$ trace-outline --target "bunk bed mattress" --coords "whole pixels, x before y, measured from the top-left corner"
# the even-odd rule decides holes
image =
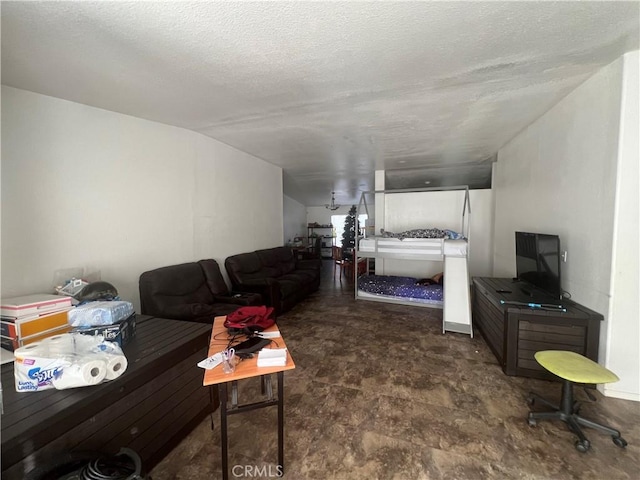
[[[443,301],[443,287],[440,285],[430,285],[426,286],[417,284],[418,278],[397,276],[365,275],[358,278],[358,293],[359,297],[390,298],[419,303],[434,304],[440,305]]]
[[[463,257],[467,255],[467,240],[463,239],[434,239],[430,238],[424,239],[407,238],[403,239],[378,237],[362,238],[359,243],[359,251],[363,253],[368,253],[413,255],[436,256],[441,255]]]

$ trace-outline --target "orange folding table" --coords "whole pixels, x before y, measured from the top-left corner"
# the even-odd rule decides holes
[[[285,366],[267,367],[257,367],[257,353],[251,358],[243,360],[237,364],[233,373],[224,373],[222,365],[209,370],[205,370],[203,385],[212,387],[217,384],[219,391],[220,403],[221,437],[223,479],[228,480],[228,451],[227,416],[276,405],[278,409],[278,463],[280,474],[284,472],[284,371],[295,369],[295,364],[288,351]],[[237,381],[250,378],[261,375],[262,393],[267,397],[261,401],[242,405],[238,403],[238,394]],[[223,324],[226,317],[222,316],[215,318],[213,326],[208,355],[211,356],[226,349],[231,338]],[[283,336],[278,336],[274,340],[268,348],[287,348]],[[273,373],[277,374],[277,398],[274,398],[271,386],[271,377]],[[264,331],[266,332],[280,332],[276,324]],[[231,388],[231,403],[228,398],[230,384]]]

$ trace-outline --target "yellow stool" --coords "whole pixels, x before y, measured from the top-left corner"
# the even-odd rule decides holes
[[[528,418],[529,425],[535,426],[538,420],[563,420],[578,438],[575,444],[576,449],[583,453],[589,450],[590,444],[579,426],[584,426],[600,430],[611,435],[614,444],[622,448],[626,447],[627,443],[621,436],[619,431],[607,426],[596,423],[579,416],[579,404],[574,402],[573,387],[574,383],[583,384],[596,384],[616,382],[620,379],[612,372],[589,359],[575,352],[550,350],[536,352],[534,356],[536,360],[542,367],[563,380],[561,403],[559,408],[536,393],[530,392],[527,400],[530,406],[537,400],[555,410],[548,412],[530,412]]]

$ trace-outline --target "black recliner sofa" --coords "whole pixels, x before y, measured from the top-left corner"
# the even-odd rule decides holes
[[[225,261],[225,267],[233,289],[239,291],[260,293],[266,305],[274,307],[276,314],[282,313],[290,309],[309,294],[318,290],[320,283],[321,259],[297,260],[293,250],[289,247],[283,246],[230,256]]]
[[[211,323],[215,317],[229,314],[242,306],[263,304],[261,295],[257,293],[230,292],[221,273],[218,263],[213,258],[194,262],[164,267],[142,273],[139,280],[139,285],[141,308],[141,313],[157,317]]]

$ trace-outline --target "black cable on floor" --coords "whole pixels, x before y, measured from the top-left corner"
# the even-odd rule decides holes
[[[141,461],[139,456],[131,450],[123,447],[116,456],[91,460],[81,471],[79,476],[79,480],[143,480],[141,473]]]

